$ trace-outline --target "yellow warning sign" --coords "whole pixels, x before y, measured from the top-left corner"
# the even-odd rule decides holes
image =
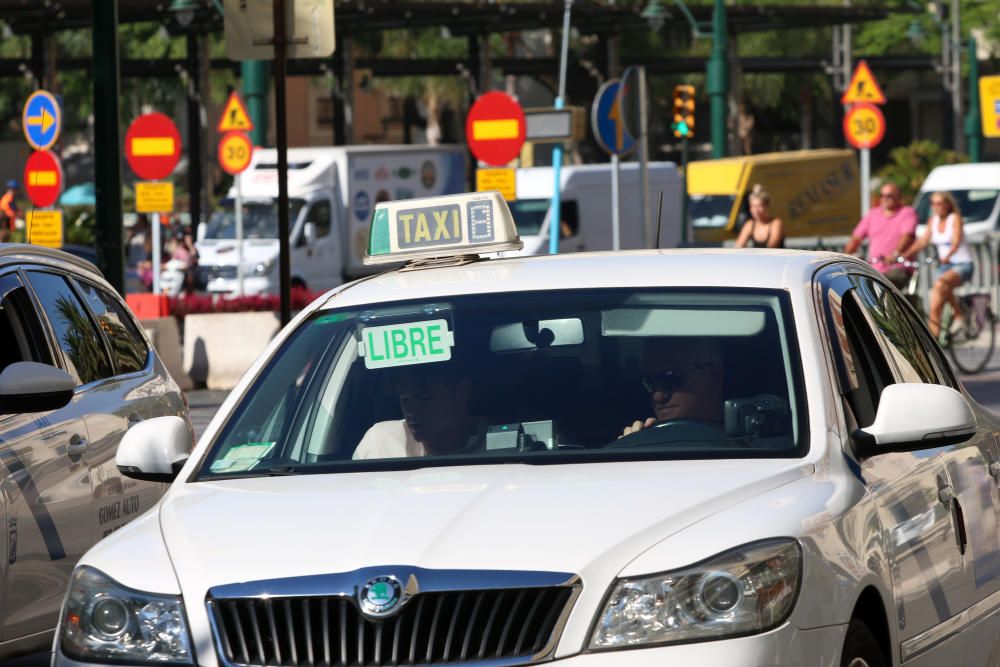
[[[979,78],[980,105],[982,129],[984,137],[1000,137],[1000,76],[984,76]]]
[[[63,219],[61,210],[31,210],[26,212],[27,239],[29,243],[37,245],[55,248],[63,247]]]
[[[859,60],[850,82],[841,99],[842,104],[866,103],[882,105],[886,103],[886,99],[881,88],[875,79],[865,60]]]
[[[237,91],[233,90],[230,95],[224,108],[217,127],[217,132],[241,131],[248,132],[253,130],[254,126],[249,116],[244,103]]]
[[[511,168],[497,168],[495,169],[478,169],[476,173],[476,190],[480,192],[496,190],[500,192],[506,201],[514,201],[516,198],[516,181],[515,170]]]
[[[136,213],[171,213],[174,209],[174,190],[172,182],[136,182],[135,195]]]

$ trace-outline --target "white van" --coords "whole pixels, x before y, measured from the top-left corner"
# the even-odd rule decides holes
[[[288,186],[292,284],[322,292],[373,270],[362,266],[372,209],[377,202],[456,193],[466,190],[466,149],[461,145],[444,146],[362,146],[295,148],[288,149]],[[256,149],[249,168],[242,174],[243,248],[244,294],[278,293],[279,289],[277,200],[278,192],[277,149]],[[206,225],[198,226],[199,280],[208,292],[235,293],[237,289],[237,250],[234,215],[236,191],[234,186]]]
[[[921,225],[926,224],[930,213],[930,195],[937,191],[946,191],[951,193],[960,208],[966,236],[974,240],[992,232],[1000,231],[1000,163],[978,163],[976,164],[959,164],[939,166],[932,170],[923,183],[914,204]]]
[[[611,181],[613,173],[611,164],[564,166],[561,170],[561,217],[564,223],[564,235],[559,244],[559,253],[612,249],[612,210]],[[523,255],[548,253],[549,208],[554,184],[553,167],[518,168],[516,175],[516,200],[508,203],[524,245]],[[659,194],[663,191],[663,207],[661,223],[660,247],[676,247],[680,240],[680,206],[681,188],[679,174],[675,163],[653,161],[648,167],[650,218],[655,229]],[[645,248],[639,181],[639,167],[637,163],[621,164],[620,217],[621,249]]]

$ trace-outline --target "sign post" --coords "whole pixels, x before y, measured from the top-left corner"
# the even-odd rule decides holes
[[[850,106],[844,117],[843,126],[845,137],[849,143],[860,151],[861,185],[861,211],[863,216],[869,211],[871,198],[870,183],[870,149],[878,145],[884,137],[885,129],[885,119],[877,105],[884,105],[887,99],[865,60],[859,60],[850,81],[842,96],[841,103]]]
[[[173,182],[156,182],[169,177],[180,160],[181,142],[179,131],[173,121],[165,115],[157,112],[142,115],[135,119],[126,131],[125,142],[126,158],[134,173],[141,178],[151,182],[140,182],[136,184],[136,212],[152,214],[152,252],[153,294],[160,294],[160,260],[162,244],[160,236],[160,214],[173,212],[174,207]]]
[[[862,195],[862,215],[867,214],[870,206],[870,149],[878,145],[884,137],[885,131],[885,119],[880,109],[872,104],[862,104],[853,105],[844,118],[843,128],[846,139],[851,145],[860,150],[861,183]]]
[[[22,110],[22,127],[26,141],[35,149],[26,162],[23,177],[25,192],[35,207],[47,209],[56,203],[62,190],[63,176],[59,159],[48,150],[58,141],[61,130],[61,109],[54,96],[47,91],[37,90],[29,96]],[[26,213],[26,242],[47,247],[61,247],[63,243],[63,225],[62,210],[33,210]]]
[[[218,150],[218,157],[220,165],[224,171],[234,176],[234,183],[236,191],[236,198],[234,204],[235,232],[237,248],[237,274],[238,296],[244,296],[244,258],[242,212],[241,174],[250,164],[253,148],[248,135],[242,132],[229,132],[220,139]]]
[[[518,102],[507,94],[493,90],[478,97],[470,109],[466,121],[466,138],[469,149],[477,160],[499,168],[489,169],[476,169],[476,191],[499,190],[507,201],[516,199],[516,175],[513,169],[507,168],[507,164],[518,157],[525,140],[527,124],[525,113]]]
[[[599,145],[611,156],[612,174],[612,246],[614,250],[620,250],[620,156],[629,154],[636,148],[636,142],[627,129],[621,107],[620,80],[614,78],[604,83],[598,91],[591,106],[591,122],[595,137]]]

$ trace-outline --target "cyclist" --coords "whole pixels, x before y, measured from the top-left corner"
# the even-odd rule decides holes
[[[912,270],[896,260],[914,241],[917,224],[917,216],[915,210],[909,206],[902,205],[899,188],[895,184],[887,183],[880,188],[880,206],[872,209],[860,220],[844,250],[848,254],[855,254],[864,239],[869,239],[869,260],[877,270],[884,274],[898,289],[903,290],[908,282]]]
[[[961,331],[964,325],[963,313],[954,292],[957,287],[971,279],[973,272],[972,256],[964,236],[961,214],[952,195],[948,192],[939,191],[932,193],[930,201],[933,212],[921,237],[913,242],[903,253],[906,257],[911,258],[930,243],[935,244],[940,265],[938,278],[934,285],[930,295],[929,329],[935,337],[939,337],[942,312],[945,302],[951,305],[954,316],[949,327],[949,334]]]

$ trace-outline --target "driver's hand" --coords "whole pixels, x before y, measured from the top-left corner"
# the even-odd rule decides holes
[[[636,420],[632,425],[626,427],[619,438],[638,432],[655,424],[657,419],[651,417],[643,421]]]

